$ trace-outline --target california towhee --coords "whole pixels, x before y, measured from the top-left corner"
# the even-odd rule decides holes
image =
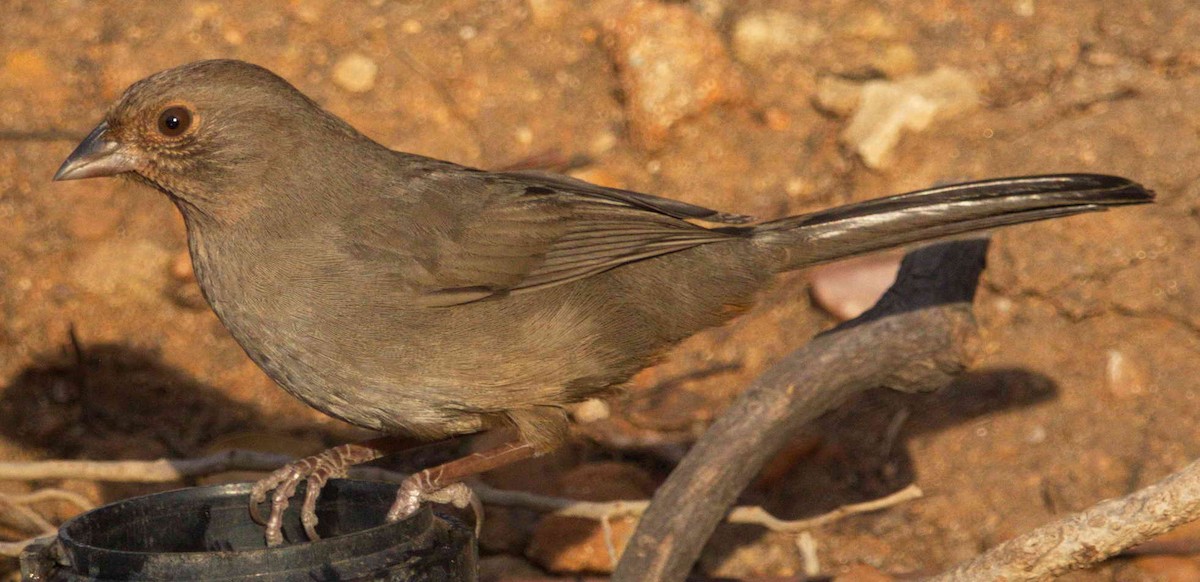
[[[674,344],[745,309],[777,273],[898,245],[982,229],[1152,201],[1154,194],[1123,178],[1099,175],[1019,177],[940,187],[747,226],[748,218],[645,194],[603,187],[562,176],[532,172],[489,172],[389,149],[364,136],[268,70],[236,60],[195,62],[153,75],[131,86],[58,170],[55,180],[121,175],[158,189],[177,205],[185,220],[196,277],[209,304],[254,362],[290,393],[325,413],[366,428],[432,441],[500,426],[516,427],[519,441],[418,473],[402,484],[388,519],[404,517],[441,489],[462,494],[462,477],[554,449],[567,435],[566,405],[612,391]],[[302,513],[309,536],[315,537],[314,500],[325,480],[384,452],[380,442],[338,447],[285,467],[255,486],[253,509],[273,490],[272,513],[266,523],[269,544],[281,543],[280,516],[300,480],[309,483]]]

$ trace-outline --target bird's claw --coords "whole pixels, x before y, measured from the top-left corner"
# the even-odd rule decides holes
[[[470,508],[474,514],[476,537],[480,533],[483,522],[483,506],[478,496],[466,485],[460,482],[437,488],[422,477],[422,472],[403,480],[398,490],[396,499],[386,517],[388,523],[396,522],[415,513],[423,501],[453,505],[460,509]]]
[[[332,449],[286,465],[253,485],[250,495],[250,512],[253,520],[264,526],[267,547],[276,547],[283,543],[282,523],[284,513],[300,482],[304,481],[306,485],[305,495],[301,508],[301,523],[310,542],[321,539],[315,528],[319,521],[314,510],[322,488],[330,478],[345,476],[346,466]],[[259,508],[271,493],[271,514],[264,519]]]

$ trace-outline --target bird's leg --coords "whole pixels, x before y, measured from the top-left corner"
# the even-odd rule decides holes
[[[265,526],[266,543],[270,548],[283,543],[282,524],[283,514],[300,481],[306,481],[305,497],[301,508],[301,521],[310,540],[320,539],[314,528],[318,521],[315,511],[316,504],[321,489],[330,478],[344,477],[350,467],[377,459],[396,450],[402,442],[394,437],[383,437],[363,442],[340,445],[288,464],[253,485],[250,496],[250,510],[252,518],[258,523]],[[264,519],[258,507],[273,489],[270,516]]]
[[[534,446],[524,441],[517,441],[480,452],[412,474],[401,483],[396,499],[387,515],[387,522],[394,522],[410,515],[418,509],[422,501],[427,500],[443,503],[451,503],[461,508],[470,506],[475,512],[477,530],[482,521],[481,508],[477,498],[461,481],[465,478],[534,456],[538,452]]]

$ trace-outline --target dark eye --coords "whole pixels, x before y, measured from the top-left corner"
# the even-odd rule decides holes
[[[174,106],[168,108],[161,113],[158,120],[158,128],[159,132],[168,137],[176,137],[183,134],[191,125],[192,117],[191,113],[187,108],[180,106]]]

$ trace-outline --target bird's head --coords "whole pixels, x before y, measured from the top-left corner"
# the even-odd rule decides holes
[[[350,126],[328,113],[280,77],[262,67],[236,60],[210,60],[187,64],[152,75],[130,86],[101,122],[68,157],[54,176],[55,181],[121,175],[148,183],[186,205],[207,212],[244,201],[236,199],[248,185],[264,183],[270,174],[286,174],[292,166],[307,163],[304,153],[327,142],[361,138]]]

